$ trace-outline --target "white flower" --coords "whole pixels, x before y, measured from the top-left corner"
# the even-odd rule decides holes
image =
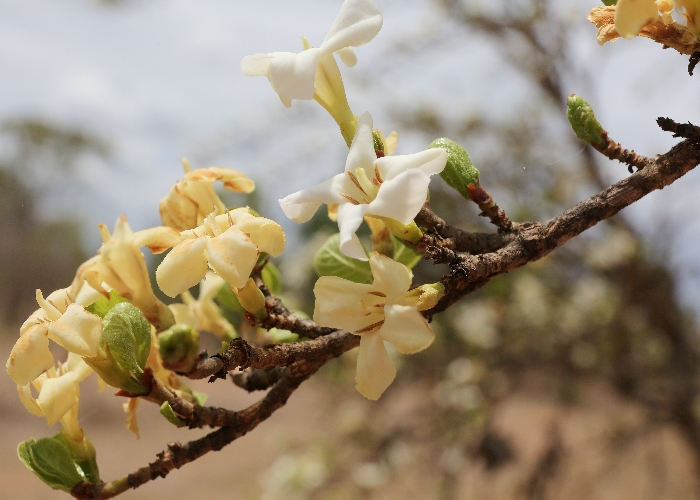
[[[396,370],[384,346],[384,341],[391,343],[403,354],[414,353],[424,349],[432,343],[434,335],[429,325],[416,306],[416,301],[406,296],[412,280],[412,272],[403,265],[375,252],[369,260],[374,279],[373,284],[360,284],[336,277],[321,277],[313,288],[316,298],[314,319],[319,325],[343,329],[361,336],[360,348],[355,378],[357,390],[368,399],[377,400],[394,379]]]
[[[292,99],[309,100],[314,97],[314,84],[317,68],[321,58],[336,52],[348,66],[354,65],[356,60],[351,48],[364,45],[374,38],[381,28],[383,20],[381,13],[373,0],[346,0],[321,46],[317,48],[310,48],[299,53],[279,52],[246,56],[241,63],[241,68],[247,76],[266,76],[284,104],[289,108]]]
[[[340,249],[346,256],[361,260],[367,260],[365,252],[355,233],[361,224],[365,215],[393,219],[405,225],[410,223],[418,213],[426,200],[430,176],[444,170],[448,155],[444,149],[436,148],[409,155],[389,156],[377,159],[372,134],[372,117],[366,112],[359,119],[355,136],[348,155],[344,173],[336,175],[322,183],[290,195],[279,201],[284,213],[291,219],[300,223],[308,221],[322,204],[338,204],[337,217],[340,233]]]
[[[73,303],[66,289],[53,292],[46,300],[38,289],[36,297],[41,309],[33,314],[20,328],[20,337],[14,345],[6,365],[7,373],[20,386],[25,386],[44,372],[54,367],[54,359],[49,349],[49,338],[70,352],[82,356],[95,356],[102,337],[102,321],[100,317],[86,311],[80,303]],[[92,290],[93,294],[84,294],[77,299],[87,306],[100,296]]]
[[[226,211],[226,207],[214,190],[213,183],[217,181],[223,181],[226,189],[237,192],[249,193],[254,190],[256,184],[244,174],[235,170],[218,167],[213,167],[191,171],[187,160],[182,159],[186,172],[184,178],[171,188],[166,197],[160,201],[160,215],[164,226],[172,227],[178,231],[192,229],[202,224],[206,216],[216,208],[222,213]]]
[[[267,218],[254,216],[245,208],[240,208],[218,216],[213,213],[206,218],[203,225],[180,234],[180,241],[165,258],[156,271],[156,279],[162,291],[170,297],[174,297],[200,282],[205,276],[209,266],[233,287],[240,288],[245,285],[261,251],[274,256],[280,255],[284,249],[285,243],[284,232],[278,224]]]

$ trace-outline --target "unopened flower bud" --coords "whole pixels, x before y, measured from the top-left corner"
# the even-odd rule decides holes
[[[460,193],[465,199],[470,200],[468,186],[477,184],[479,177],[479,172],[474,166],[468,154],[464,148],[454,141],[447,138],[439,138],[431,143],[427,148],[441,148],[446,150],[448,157],[446,165],[440,175],[445,182]]]
[[[430,309],[435,306],[438,302],[445,294],[445,289],[443,284],[438,282],[439,283],[426,284],[411,290],[406,294],[400,302],[403,305],[408,305],[415,306],[418,311],[424,311]]]
[[[263,319],[267,317],[267,311],[264,296],[255,283],[252,278],[249,278],[244,287],[234,290],[241,306],[258,319]]]
[[[567,117],[574,131],[578,138],[595,146],[601,147],[605,145],[604,134],[605,131],[596,118],[590,105],[582,98],[574,94],[570,94],[567,99]]]
[[[168,369],[173,371],[186,373],[192,369],[197,361],[199,350],[199,334],[192,326],[185,324],[176,324],[158,335],[159,352],[163,362],[163,366]]]

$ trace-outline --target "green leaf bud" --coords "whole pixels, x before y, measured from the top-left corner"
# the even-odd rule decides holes
[[[479,172],[474,166],[468,154],[464,148],[454,141],[447,138],[439,138],[431,143],[427,148],[442,148],[446,150],[448,155],[446,166],[440,175],[445,182],[460,193],[465,199],[470,200],[468,189],[468,185],[476,185],[479,179]]]
[[[346,279],[352,282],[370,284],[373,280],[372,273],[368,262],[355,259],[346,256],[340,250],[340,233],[331,236],[317,252],[314,257],[313,266],[319,276],[335,276]]]
[[[122,302],[128,302],[127,299],[119,295],[116,291],[112,290],[110,294],[109,298],[105,297],[98,300],[85,308],[88,311],[99,316],[99,317],[104,319],[105,316],[113,307]]]
[[[160,413],[165,417],[167,421],[171,423],[177,427],[183,427],[187,426],[187,423],[179,418],[174,412],[168,401],[165,401],[160,407]]]
[[[151,337],[151,326],[138,308],[130,303],[124,302],[114,306],[104,317],[103,340],[115,362],[124,370],[140,377],[145,367],[150,353]]]
[[[603,135],[605,131],[596,118],[590,105],[582,98],[574,94],[570,94],[567,99],[567,111],[566,115],[570,123],[573,130],[578,138],[595,146],[601,147],[605,146],[605,141]]]
[[[268,262],[265,266],[262,271],[262,277],[263,281],[273,295],[278,295],[282,292],[282,281],[281,274],[279,270],[272,262]]]
[[[20,461],[43,481],[52,488],[70,492],[75,485],[81,482],[95,483],[99,481],[99,475],[95,458],[94,448],[85,436],[84,440],[88,442],[83,445],[77,443],[73,446],[67,442],[71,439],[60,434],[53,437],[36,440],[32,439],[21,443],[18,447],[18,454]]]
[[[178,372],[188,372],[193,368],[197,361],[199,353],[199,334],[192,326],[184,324],[176,324],[158,335],[159,352],[163,361],[163,366],[170,370]]]

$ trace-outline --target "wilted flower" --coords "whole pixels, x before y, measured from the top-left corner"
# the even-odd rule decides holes
[[[444,168],[447,160],[445,149],[437,148],[410,155],[388,156],[377,159],[372,134],[372,118],[368,112],[359,118],[356,132],[347,159],[344,173],[335,176],[318,185],[297,192],[279,200],[284,213],[291,219],[300,223],[308,221],[322,204],[338,204],[337,217],[340,233],[340,249],[346,256],[361,260],[367,260],[367,256],[355,232],[361,224],[365,215],[392,219],[404,224],[409,224],[419,212],[426,199],[431,175],[441,172]]]
[[[257,261],[260,252],[265,252],[273,256],[279,256],[285,248],[285,237],[281,226],[269,219],[252,215],[247,208],[239,208],[217,216],[215,211],[207,217],[204,224],[192,230],[184,231],[180,234],[180,241],[165,258],[156,271],[156,279],[162,291],[170,297],[174,297],[200,282],[205,276],[209,266],[233,287],[240,288],[244,286]]]
[[[254,189],[256,184],[244,174],[235,170],[218,167],[213,167],[191,171],[187,160],[182,159],[185,170],[185,177],[171,188],[166,197],[160,201],[160,214],[163,225],[181,231],[194,228],[202,224],[205,217],[215,209],[222,213],[226,211],[226,207],[214,190],[213,183],[217,181],[223,181],[225,188],[234,192],[251,193]]]
[[[659,18],[659,11],[661,11],[661,19],[666,23],[672,22],[671,13],[674,8],[674,4],[673,0],[618,0],[615,11],[615,28],[618,33],[625,38],[632,38],[638,35],[641,29],[647,24]],[[695,4],[695,0],[691,1],[687,1],[679,0],[679,3]]]
[[[360,348],[355,379],[357,390],[366,397],[373,400],[378,399],[395,378],[396,370],[384,345],[384,341],[391,343],[402,353],[409,354],[423,350],[433,342],[434,334],[419,310],[427,309],[437,302],[437,294],[427,304],[414,294],[408,292],[412,279],[412,273],[406,266],[375,252],[369,260],[374,280],[372,284],[361,284],[331,276],[321,277],[313,288],[316,298],[314,319],[319,325],[343,329],[361,336]]]

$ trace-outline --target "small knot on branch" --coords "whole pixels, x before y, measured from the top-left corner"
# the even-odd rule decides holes
[[[695,141],[700,141],[700,127],[696,126],[689,122],[685,124],[678,123],[671,119],[666,117],[659,117],[656,122],[662,130],[673,133],[673,137],[680,137]]]

